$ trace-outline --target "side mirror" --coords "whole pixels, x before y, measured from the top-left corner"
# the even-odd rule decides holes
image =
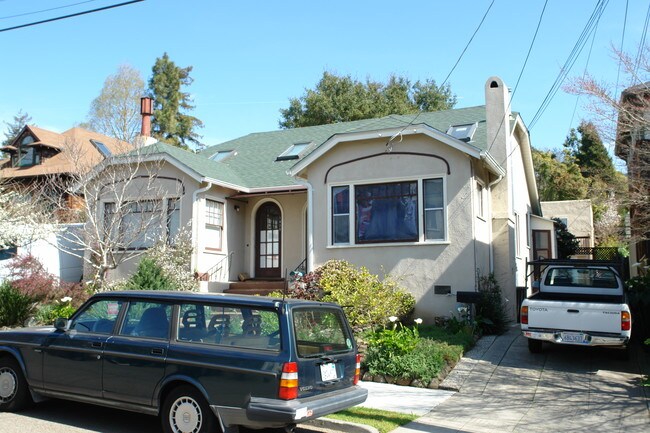
[[[69,322],[67,318],[57,318],[54,323],[54,326],[56,330],[61,331],[66,331],[68,326],[68,322]]]

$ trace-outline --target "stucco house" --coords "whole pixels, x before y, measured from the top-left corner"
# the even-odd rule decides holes
[[[586,251],[595,246],[594,232],[593,211],[591,199],[585,199],[583,200],[549,201],[542,201],[541,205],[543,213],[546,218],[559,218],[566,226],[568,231],[575,236],[579,243],[579,248]]]
[[[526,261],[532,259],[534,250],[545,249],[554,254],[553,221],[543,218],[534,177],[529,134],[519,114],[510,110],[509,91],[501,79],[493,76],[485,82],[485,105],[414,115],[392,115],[381,118],[251,134],[208,148],[198,155],[159,142],[137,150],[140,165],[159,163],[156,174],[167,186],[153,198],[134,194],[133,201],[159,200],[167,215],[168,234],[190,222],[195,251],[191,267],[207,280],[204,288],[215,291],[227,290],[243,274],[260,281],[281,280],[294,269],[311,270],[331,259],[343,259],[380,275],[390,272],[417,298],[416,314],[431,322],[434,316],[449,316],[456,311],[456,292],[476,290],[479,278],[494,273],[505,295],[512,318],[516,315],[515,287],[526,286]],[[136,261],[130,261],[109,272],[109,278],[124,278],[132,272]],[[98,213],[113,206],[107,197],[98,208]]]

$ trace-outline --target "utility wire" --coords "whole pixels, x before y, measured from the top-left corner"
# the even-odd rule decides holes
[[[607,5],[609,0],[599,0],[582,32],[559,73],[529,125],[529,130],[531,130],[543,114],[566,78],[583,49],[590,35],[594,30]]]
[[[102,11],[111,9],[132,4],[144,1],[145,0],[133,0],[127,2],[111,5],[104,7],[99,8],[76,13],[44,20],[25,24],[6,28],[0,29],[0,33],[13,30],[47,23],[66,19],[84,15]]]
[[[30,12],[7,16],[1,17],[0,16],[0,20],[8,19],[13,18],[31,15],[37,14],[41,13],[70,7],[75,6],[82,4],[98,1],[99,0],[87,0],[80,2],[66,5],[52,8],[46,9]]]
[[[650,3],[647,12],[641,39],[637,55],[635,62],[634,75],[636,76],[641,60],[643,57],[643,52],[645,48],[645,43],[650,17]]]
[[[508,106],[499,126],[495,134],[492,142],[488,148],[488,152],[491,150],[495,143],[498,135],[508,115],[510,108],[518,87],[531,53],[539,31],[542,21],[548,2],[548,0],[546,0],[543,8],[540,15],[537,26],[528,50],[525,60],[523,64],[514,88],[508,104]],[[506,162],[503,160],[502,164]]]
[[[463,50],[452,68],[446,77],[444,81],[440,84],[439,88],[441,88],[445,85],[459,63],[475,37],[481,27],[493,5],[496,0],[492,0],[477,27]],[[423,112],[419,111],[414,118],[397,133],[390,138],[386,144],[386,146],[389,151],[392,150],[390,145],[393,140],[397,137],[401,135],[404,130],[411,125],[413,125],[422,113]]]
[[[629,0],[626,0],[626,4],[624,18],[623,28],[622,32],[620,50],[622,55],[623,51],[626,29],[628,12]],[[622,59],[619,59],[617,75],[616,84],[614,88],[614,98],[618,90],[619,82]]]

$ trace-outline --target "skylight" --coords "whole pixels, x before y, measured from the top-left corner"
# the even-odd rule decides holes
[[[234,150],[226,150],[222,151],[219,151],[211,156],[210,159],[214,161],[221,161],[234,154]]]
[[[106,158],[112,156],[112,153],[105,144],[99,141],[92,139],[90,141],[101,154]]]
[[[309,142],[304,142],[300,143],[296,143],[292,145],[276,158],[277,161],[295,159],[299,159],[300,155],[311,143]]]
[[[447,132],[447,134],[461,141],[470,142],[477,128],[477,123],[468,124],[456,125],[450,126]]]

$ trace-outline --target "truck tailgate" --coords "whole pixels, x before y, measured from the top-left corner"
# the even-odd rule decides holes
[[[621,315],[622,305],[618,304],[553,301],[545,301],[537,300],[529,303],[528,318],[528,328],[552,329],[578,331],[585,331],[609,333],[621,333]]]

